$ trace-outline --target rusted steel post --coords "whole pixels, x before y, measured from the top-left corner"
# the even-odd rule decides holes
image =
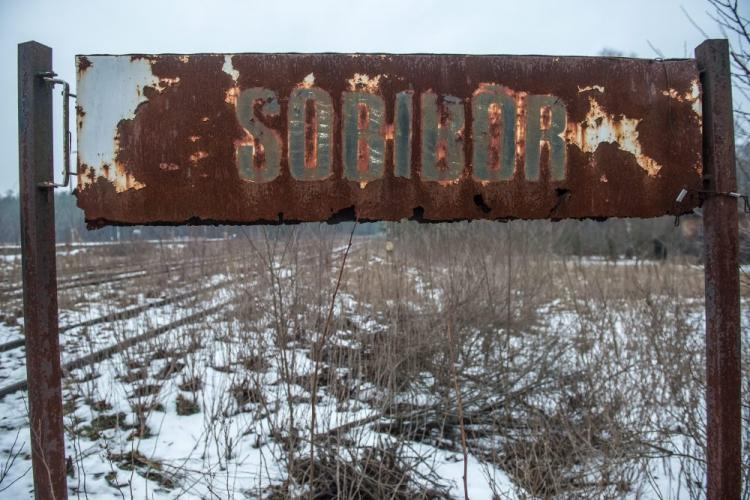
[[[705,295],[706,302],[707,408],[707,499],[739,499],[741,492],[741,384],[740,361],[740,306],[738,256],[738,211],[736,199],[723,194],[735,191],[736,183],[733,117],[729,52],[727,40],[706,40],[695,51],[703,89],[703,129],[704,189],[708,192],[704,207]]]
[[[39,75],[52,71],[52,49],[36,42],[29,42],[18,45],[19,153],[19,169],[24,316],[27,376],[29,383],[28,397],[34,486],[36,499],[67,499],[66,472],[62,410],[60,352],[58,332],[54,208],[54,188],[39,186],[53,180],[52,102],[52,86]]]

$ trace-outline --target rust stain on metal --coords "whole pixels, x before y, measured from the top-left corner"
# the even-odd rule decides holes
[[[78,56],[79,183],[76,196],[89,224],[274,223],[328,220],[427,220],[646,217],[687,212],[700,203],[696,196],[676,204],[675,195],[683,188],[701,190],[701,92],[695,60],[651,60],[573,57],[348,54],[200,54],[186,55]]]
[[[78,59],[78,69],[79,73],[85,72],[86,69],[91,66],[91,62],[89,60],[86,56],[79,56]]]
[[[176,164],[172,163],[169,163],[163,162],[159,164],[159,168],[162,170],[167,171],[175,171],[180,169],[180,166]]]
[[[316,168],[318,139],[316,113],[315,104],[313,100],[307,100],[305,103],[305,109],[304,113],[305,119],[304,123],[305,137],[305,144],[304,167],[307,169],[312,169]]]

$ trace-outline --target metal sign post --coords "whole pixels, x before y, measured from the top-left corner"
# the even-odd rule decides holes
[[[740,322],[740,299],[738,261],[738,215],[736,198],[729,196],[736,188],[734,137],[731,78],[728,44],[726,40],[707,40],[696,49],[696,58],[699,67],[703,89],[704,188],[708,195],[703,205],[705,245],[705,277],[707,405],[707,498],[712,499],[728,499],[741,498],[741,405]]]
[[[29,418],[35,498],[40,499],[67,499],[64,435],[62,412],[61,377],[57,298],[54,207],[53,170],[52,86],[44,79],[52,73],[52,49],[36,42],[29,42],[18,45],[19,133],[19,168],[24,317],[24,327],[27,376],[29,381],[28,394]]]

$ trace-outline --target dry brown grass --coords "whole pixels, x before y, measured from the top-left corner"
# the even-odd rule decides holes
[[[437,225],[389,225],[387,237],[394,249],[386,250],[385,238],[357,239],[344,270],[327,337],[323,335],[341,261],[342,234],[326,226],[248,230],[240,240],[218,245],[142,248],[144,262],[204,261],[204,265],[127,282],[113,292],[112,310],[126,305],[135,292],[158,298],[177,283],[200,282],[220,269],[230,275],[247,274],[229,290],[239,299],[224,322],[186,328],[175,346],[156,339],[123,352],[120,370],[123,387],[137,383],[126,425],[131,426],[134,458],[139,456],[138,437],[157,431],[146,423],[160,405],[176,405],[180,414],[202,413],[206,429],[204,439],[225,452],[220,467],[228,467],[238,438],[278,444],[275,459],[289,476],[265,495],[310,495],[320,498],[441,497],[446,485],[424,473],[425,457],[410,456],[412,443],[461,454],[464,442],[468,454],[481,461],[490,480],[495,469],[504,471],[520,493],[542,498],[615,497],[648,493],[652,460],[674,458],[682,462],[679,472],[691,495],[700,498],[705,438],[703,410],[702,269],[688,259],[674,258],[662,263],[569,258],[553,254],[558,227],[516,222]],[[229,420],[240,412],[268,422],[266,435],[231,436]],[[92,381],[81,376],[74,384],[81,400],[103,403],[92,418],[111,415],[106,394],[97,394]],[[207,401],[203,388],[214,381],[213,371],[228,377],[224,397]],[[355,425],[341,425],[336,414],[370,408],[377,414]],[[70,291],[60,301],[68,307],[85,302],[86,292]],[[321,402],[316,427],[304,409],[314,400]],[[122,340],[134,332],[113,330],[112,335]],[[271,387],[265,377],[270,370],[279,375]],[[149,464],[138,458],[139,475]],[[115,262],[127,261],[126,253],[112,257]],[[368,439],[375,433],[382,438],[377,444]],[[164,390],[173,382],[180,393]]]

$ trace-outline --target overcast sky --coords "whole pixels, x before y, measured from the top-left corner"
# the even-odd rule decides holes
[[[668,58],[693,57],[693,50],[704,38],[689,20],[683,10],[712,37],[721,35],[709,15],[710,7],[705,0],[630,0],[626,1],[542,0],[481,1],[459,0],[357,0],[341,1],[310,0],[214,1],[206,0],[92,1],[66,1],[0,0],[0,85],[0,150],[6,153],[0,163],[0,192],[18,189],[17,104],[17,44],[31,39],[53,47],[54,70],[75,87],[74,55],[100,53],[285,52],[352,52],[595,55],[605,48],[649,58],[659,57],[648,42]],[[55,149],[62,147],[56,132]]]

